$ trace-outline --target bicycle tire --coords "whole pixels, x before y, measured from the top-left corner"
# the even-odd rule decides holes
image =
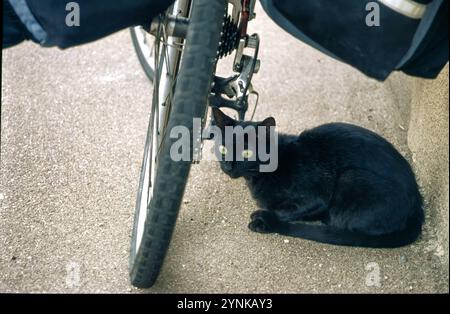
[[[139,42],[138,35],[135,33],[138,31],[137,27],[130,27],[130,32],[133,45],[135,51],[138,58],[139,62],[145,73],[148,79],[152,82],[153,82],[154,78],[154,72],[153,65],[149,63],[142,50],[142,48]]]
[[[176,85],[168,127],[169,132],[175,126],[182,126],[187,127],[192,135],[193,129],[193,118],[203,118],[207,107],[207,98],[211,89],[211,84],[217,58],[217,51],[223,24],[223,19],[227,4],[226,0],[194,0],[180,68]],[[157,279],[169,246],[183,196],[191,165],[191,161],[184,161],[174,162],[170,157],[170,147],[178,140],[165,135],[161,144],[160,158],[157,168],[153,196],[147,209],[147,215],[140,247],[134,256],[130,253],[130,277],[132,285],[141,288],[150,288]],[[132,248],[135,244],[136,238],[133,230]],[[134,230],[137,228],[135,218]]]

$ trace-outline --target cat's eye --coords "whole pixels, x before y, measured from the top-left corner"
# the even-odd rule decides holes
[[[242,157],[246,159],[248,159],[252,157],[253,155],[253,151],[251,150],[243,150],[242,153]]]
[[[225,155],[226,155],[228,151],[226,147],[222,145],[221,146],[220,144],[219,149],[220,154]]]

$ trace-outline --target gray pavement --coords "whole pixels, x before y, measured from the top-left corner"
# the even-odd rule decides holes
[[[69,50],[43,49],[28,43],[3,51],[2,78],[0,216],[0,292],[369,292],[448,292],[448,277],[434,249],[431,226],[427,225],[421,240],[408,247],[391,250],[336,247],[298,239],[251,233],[247,228],[250,213],[256,208],[242,180],[232,180],[222,174],[216,162],[204,162],[193,167],[171,246],[158,282],[151,290],[136,290],[128,282],[128,252],[136,192],[152,89],[139,66],[126,30],[100,41]],[[253,83],[262,96],[256,118],[275,117],[281,131],[294,133],[331,121],[351,122],[374,130],[387,138],[409,159],[409,153],[406,141],[408,122],[408,102],[397,97],[390,81],[382,83],[369,79],[350,67],[329,58],[284,33],[258,8],[258,17],[251,27],[250,32],[259,32],[262,38],[261,56],[262,68]],[[378,286],[370,280],[379,276]]]

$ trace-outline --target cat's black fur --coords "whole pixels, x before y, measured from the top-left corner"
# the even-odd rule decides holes
[[[278,134],[278,169],[271,173],[262,173],[254,170],[258,161],[221,161],[222,170],[232,177],[244,177],[249,188],[260,209],[252,213],[249,227],[252,231],[264,233],[275,233],[338,245],[384,248],[400,247],[414,242],[420,234],[424,219],[422,200],[414,174],[409,164],[391,144],[378,135],[366,129],[354,125],[342,123],[330,123],[305,131],[298,136]],[[214,107],[214,117],[216,125],[223,129],[226,126],[275,126],[273,117],[259,123],[235,121]],[[323,224],[312,224],[308,221],[319,221]],[[216,140],[219,145],[224,139]]]

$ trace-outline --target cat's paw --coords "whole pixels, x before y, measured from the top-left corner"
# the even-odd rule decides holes
[[[262,233],[271,233],[275,232],[275,229],[278,222],[277,217],[273,213],[266,210],[258,210],[254,212],[250,215],[251,220],[248,226],[249,229],[255,232]]]

